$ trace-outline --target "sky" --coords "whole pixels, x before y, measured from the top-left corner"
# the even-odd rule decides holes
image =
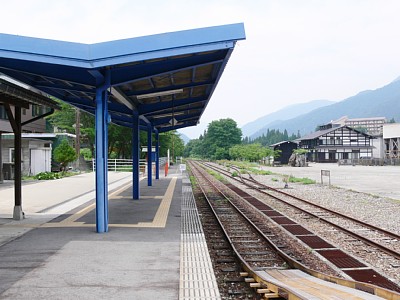
[[[0,19],[0,32],[10,34],[84,43],[93,43],[182,30],[243,22],[246,33],[246,40],[238,42],[218,85],[198,125],[179,130],[190,138],[198,138],[213,120],[232,118],[240,127],[258,118],[290,105],[319,99],[342,100],[363,91],[382,87],[400,76],[400,0],[200,0],[156,0],[148,1],[126,0],[0,0],[2,15]]]

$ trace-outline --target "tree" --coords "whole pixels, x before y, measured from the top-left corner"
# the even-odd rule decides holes
[[[77,159],[77,155],[74,148],[69,145],[67,139],[63,139],[59,145],[54,150],[54,159],[61,164],[61,167],[64,173],[68,164],[69,163],[74,161]]]
[[[203,145],[204,157],[214,159],[229,159],[229,148],[235,145],[241,144],[241,140],[242,134],[241,129],[237,127],[237,123],[233,120],[229,118],[225,119],[221,119],[217,121],[213,121],[208,125],[208,129],[204,136]]]
[[[75,122],[75,109],[70,105],[55,98],[52,98],[52,100],[56,101],[59,105],[61,109],[59,110],[55,110],[54,113],[46,118],[52,126],[56,127],[60,130],[69,133],[75,133],[75,129],[74,129],[73,125]]]
[[[307,149],[299,148],[298,149],[294,149],[293,152],[295,154],[301,154],[299,155],[303,154],[307,154],[309,151]]]
[[[115,124],[110,124],[108,128],[108,154],[110,158],[132,158],[132,129],[127,127],[120,126]]]
[[[272,129],[272,130],[268,129],[266,134],[262,134],[262,136],[260,136],[251,141],[250,143],[259,143],[264,146],[268,146],[282,141],[291,141],[296,139],[300,137],[299,135],[293,134],[293,133],[289,136],[287,131],[286,128],[282,134],[279,130]]]
[[[183,156],[185,147],[184,142],[180,137],[180,135],[176,130],[172,130],[164,133],[160,133],[159,137],[160,151],[160,157],[166,157],[167,155],[167,150],[170,149],[170,154],[176,157],[179,156]]]
[[[244,160],[253,162],[258,161],[266,157],[274,156],[276,155],[276,151],[275,151],[270,148],[263,146],[260,144],[247,144],[245,145],[236,145],[230,148],[229,152],[231,159],[240,160]]]
[[[76,122],[76,109],[72,106],[62,101],[55,98],[51,98],[59,104],[61,108],[60,110],[56,110],[53,114],[46,118],[53,127],[57,127],[61,131],[68,133],[75,134],[75,130],[74,126]],[[95,130],[94,116],[86,112],[81,111],[80,116],[80,133],[81,131],[80,140],[80,144],[86,144],[90,149],[92,153],[92,156],[94,156]]]
[[[202,139],[192,139],[185,145],[183,156],[185,157],[200,158],[204,157],[202,155]]]

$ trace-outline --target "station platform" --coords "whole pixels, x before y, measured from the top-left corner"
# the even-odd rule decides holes
[[[0,184],[0,299],[220,299],[206,244],[196,210],[189,180],[186,174],[182,174],[176,166],[172,166],[167,177],[161,174],[159,180],[153,180],[152,186],[147,186],[147,178],[140,179],[140,200],[132,200],[132,173],[109,173],[109,232],[100,234],[95,232],[94,174],[88,173],[53,181],[27,183],[23,185],[23,206],[26,217],[23,221],[12,221],[12,203],[13,187]]]
[[[109,172],[109,232],[96,234],[95,211],[94,173],[87,173],[52,181],[23,182],[23,206],[26,218],[21,221],[12,221],[13,199],[13,187],[11,183],[0,184],[0,299],[132,299],[145,300],[149,299],[214,300],[221,299],[195,203],[189,178],[185,172],[181,173],[177,166],[172,166],[167,176],[161,175],[159,180],[153,179],[153,186],[147,186],[147,177],[140,179],[140,200],[132,200],[132,173]],[[271,282],[279,281],[283,285],[296,285],[306,299],[379,299],[374,296],[343,288],[339,291],[333,286],[292,270],[275,273],[271,270],[258,275]],[[330,289],[330,294],[321,291]]]

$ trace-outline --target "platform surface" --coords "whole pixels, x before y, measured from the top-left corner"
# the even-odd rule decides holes
[[[12,220],[12,207],[13,186],[5,184],[0,186],[0,299],[147,299],[216,300],[220,298],[205,240],[188,177],[176,166],[171,168],[168,176],[161,176],[159,180],[153,179],[153,186],[147,186],[147,177],[140,180],[140,200],[132,200],[132,173],[109,173],[109,232],[100,234],[95,232],[94,173],[88,173],[60,180],[40,182],[24,182],[22,193],[26,219],[19,221]],[[287,272],[279,271],[263,272],[262,276],[285,285],[297,286],[296,290],[313,299],[379,299],[375,296],[345,288],[310,277],[296,271],[291,270]],[[335,295],[336,298],[329,298],[328,295]]]
[[[200,245],[201,253],[208,255],[207,247],[198,232],[188,231],[193,225],[181,226],[183,204],[186,212],[193,206],[190,184],[186,184],[185,190],[189,189],[189,198],[183,203],[182,182],[182,175],[177,167],[173,167],[166,178],[163,173],[159,180],[153,179],[153,186],[147,186],[147,177],[140,180],[140,200],[132,200],[132,174],[109,172],[109,232],[100,234],[95,232],[94,175],[89,173],[54,181],[24,182],[23,189],[23,208],[27,218],[19,222],[12,220],[13,198],[13,186],[9,184],[0,185],[0,299],[178,299],[181,292],[181,299],[218,299],[219,294],[207,293],[211,297],[203,298],[205,290],[214,285],[212,276],[193,286],[193,278],[201,278],[204,267],[198,275],[196,266],[193,262],[193,257],[198,257],[198,247],[190,247]],[[213,270],[209,269],[206,273],[213,275]],[[186,227],[185,233],[181,232],[181,228]],[[205,263],[211,266],[206,257]],[[193,218],[184,217],[191,222]]]

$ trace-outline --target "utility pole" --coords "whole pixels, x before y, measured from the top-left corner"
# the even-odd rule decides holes
[[[75,148],[77,156],[76,168],[79,169],[80,167],[80,111],[77,107],[76,110],[76,114],[75,131],[76,137],[75,144]]]
[[[174,148],[174,140],[175,134],[174,136],[173,131],[171,131],[172,135],[172,158],[173,164],[175,163],[174,158],[175,158],[175,154],[174,151],[175,153]]]

